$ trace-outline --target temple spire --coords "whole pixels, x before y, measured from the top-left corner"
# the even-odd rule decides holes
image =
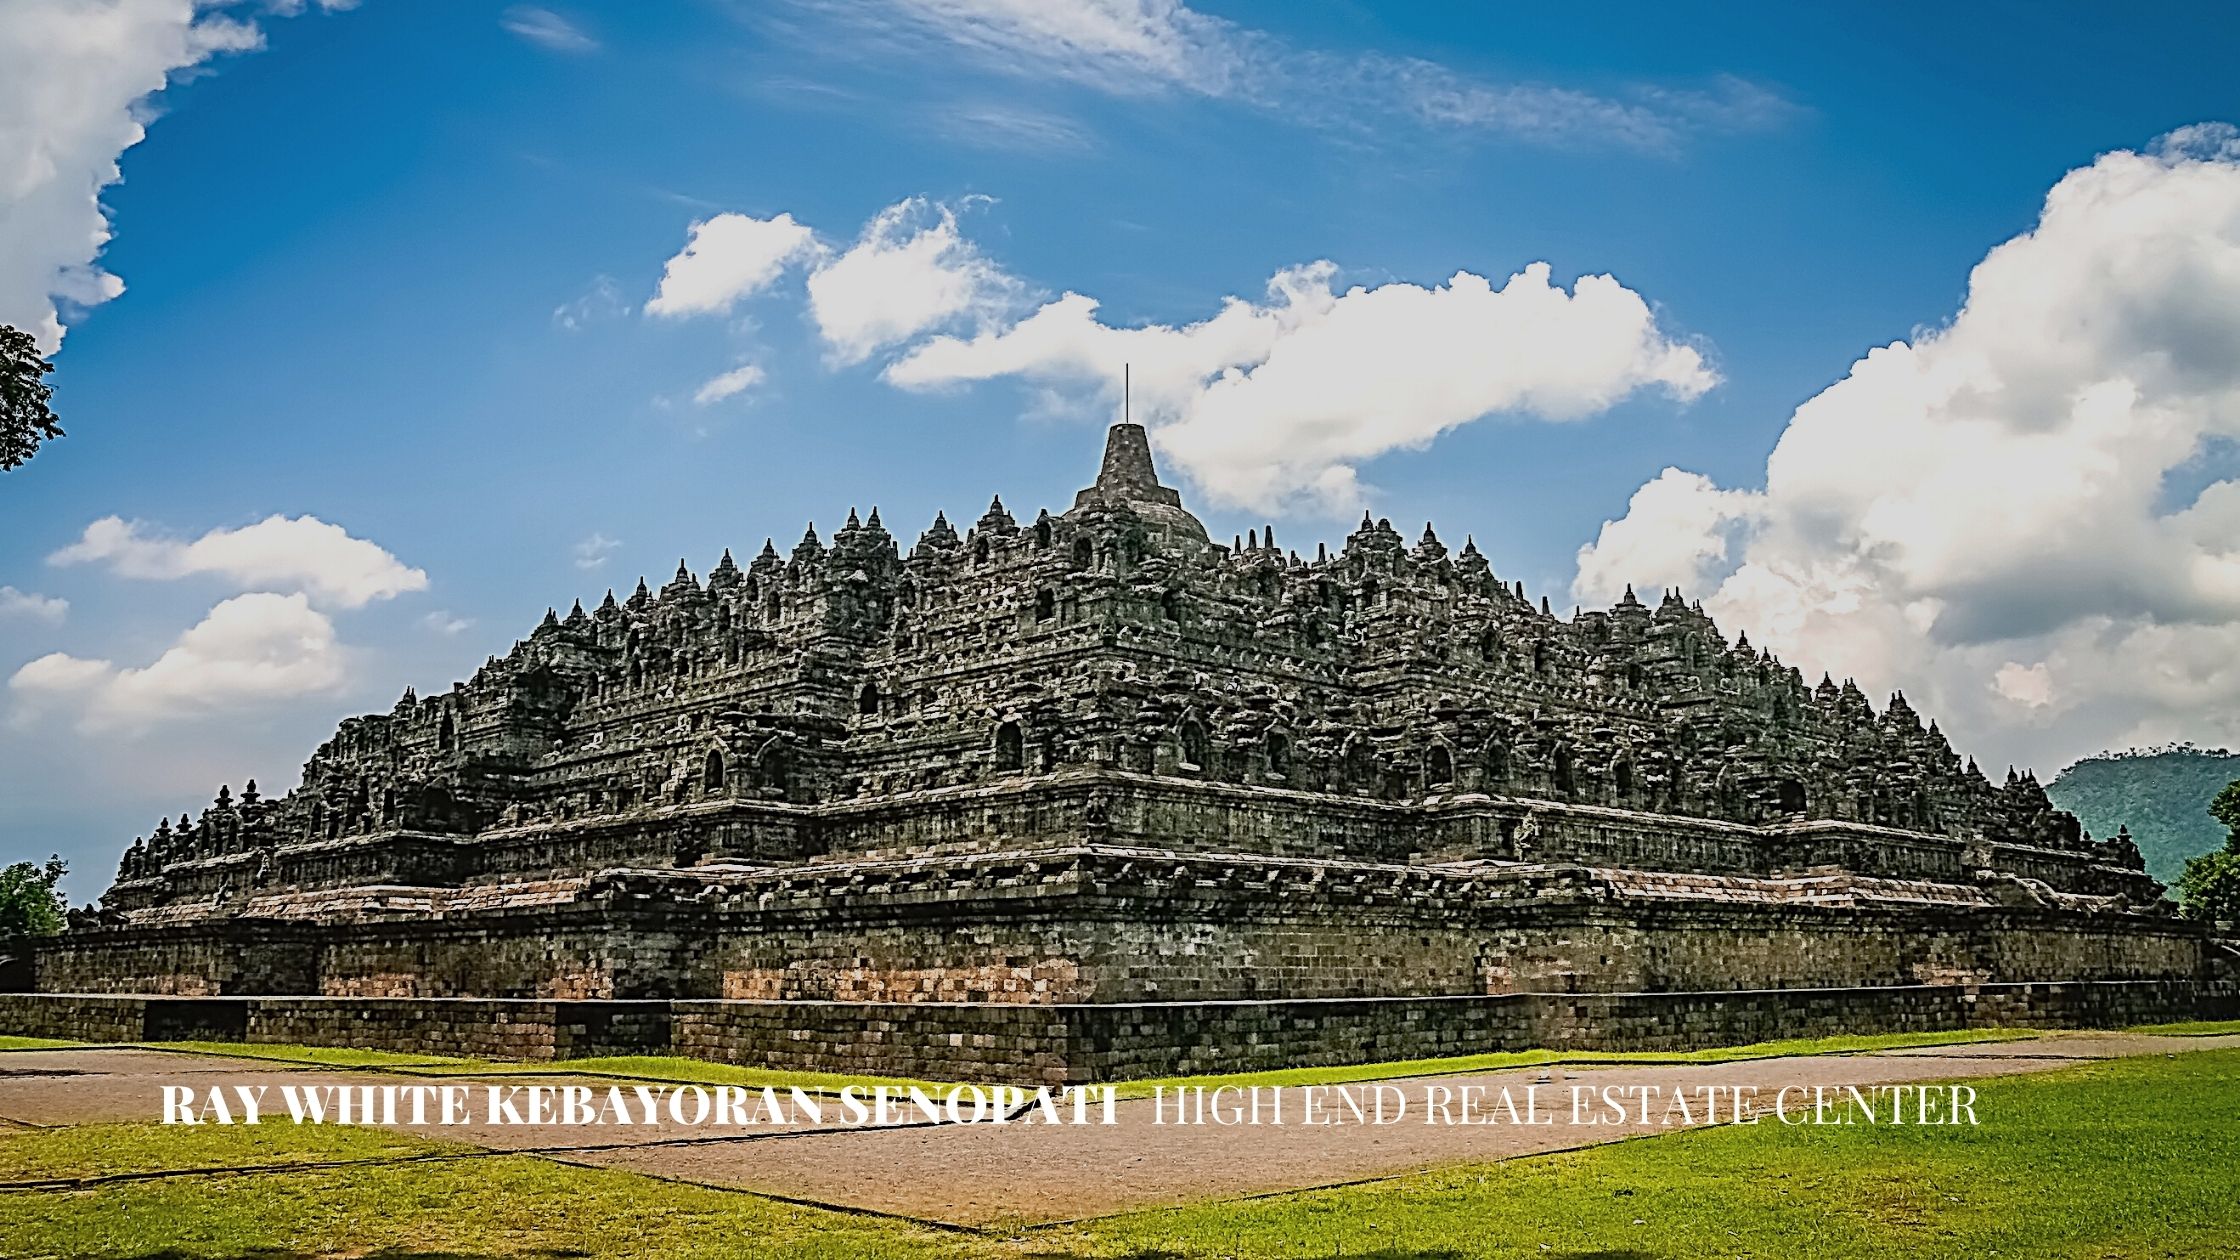
[[[1131,422],[1124,422],[1111,427],[1096,484],[1097,489],[1108,493],[1121,492],[1121,497],[1130,497],[1123,492],[1133,490],[1140,491],[1160,488],[1145,428]]]
[[[1125,508],[1178,541],[1197,547],[1211,543],[1201,522],[1183,508],[1179,492],[1160,483],[1144,426],[1125,420],[1109,428],[1103,458],[1095,483],[1077,493],[1073,506],[1076,511],[1092,507]]]

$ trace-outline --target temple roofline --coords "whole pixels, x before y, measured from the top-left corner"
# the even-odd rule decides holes
[[[1074,512],[1095,506],[1126,507],[1181,538],[1200,543],[1211,543],[1203,524],[1183,507],[1178,491],[1160,483],[1144,426],[1124,421],[1111,426],[1096,483],[1076,493]]]

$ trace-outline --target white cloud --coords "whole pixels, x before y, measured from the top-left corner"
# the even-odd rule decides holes
[[[1605,523],[1596,542],[1580,551],[1577,590],[1596,600],[1607,594],[1613,601],[1626,586],[1652,573],[1662,585],[1686,591],[1701,584],[1708,570],[1724,568],[1736,524],[1752,519],[1758,502],[1749,492],[1719,490],[1707,477],[1669,467],[1634,493],[1625,517]]]
[[[961,318],[986,323],[1004,313],[1019,298],[1020,286],[961,236],[953,208],[913,197],[879,212],[849,249],[815,268],[807,282],[810,312],[837,365],[859,362],[874,353]]]
[[[505,10],[500,19],[501,26],[509,32],[550,51],[573,55],[593,53],[600,49],[601,43],[569,20],[546,8],[528,5],[516,5]]]
[[[336,640],[332,623],[301,594],[250,593],[226,599],[147,666],[121,668],[109,661],[54,653],[23,664],[10,679],[11,692],[36,711],[73,708],[87,731],[140,729],[174,719],[236,711],[340,690],[346,678],[344,652]]]
[[[2240,737],[2240,387],[2240,132],[2215,124],[2175,134],[2149,153],[2113,152],[2063,178],[2049,193],[2036,227],[1991,251],[1972,273],[1965,303],[1949,324],[1870,352],[1840,381],[1799,407],[1768,461],[1764,490],[1734,491],[1670,471],[1580,555],[1579,597],[1603,601],[1620,581],[1700,583],[1721,552],[1640,545],[1664,532],[1737,533],[1739,554],[1705,603],[1724,622],[1814,668],[1833,668],[1929,702],[1956,735],[2002,744],[2005,755],[2056,762],[2103,747],[2185,738],[2224,743]]]
[[[59,625],[66,617],[69,605],[66,599],[22,591],[11,585],[0,585],[0,619],[15,618],[43,621]]]
[[[142,140],[151,115],[150,96],[218,55],[260,48],[262,37],[253,22],[214,11],[208,0],[8,0],[0,5],[0,321],[28,330],[50,351],[60,344],[67,318],[121,294],[124,282],[97,264],[112,229],[98,198],[102,189],[120,180],[119,155]],[[275,14],[302,8],[300,4],[269,7]]]
[[[1993,678],[1993,687],[1998,694],[2006,699],[2030,708],[2041,708],[2053,702],[2055,686],[2048,668],[2043,662],[2026,667],[2017,662],[2007,662],[1999,667]]]
[[[1095,137],[1081,125],[1063,116],[1007,104],[976,104],[939,109],[927,117],[933,131],[944,138],[978,148],[1018,152],[1054,154],[1085,151],[1096,146]]]
[[[1461,271],[1437,288],[1398,282],[1337,292],[1333,263],[1287,268],[1272,279],[1263,303],[1231,299],[1209,320],[1185,326],[1116,327],[1098,320],[1096,301],[1070,292],[1015,324],[967,339],[935,336],[888,367],[886,379],[908,389],[1013,376],[1040,383],[1089,383],[1116,397],[1123,364],[1133,364],[1137,410],[1166,456],[1220,502],[1272,512],[1302,498],[1323,509],[1347,509],[1359,503],[1358,465],[1388,451],[1421,446],[1455,427],[1496,414],[1560,421],[1585,418],[1652,386],[1684,401],[1700,395],[1718,379],[1697,350],[1666,335],[1642,297],[1607,276],[1584,276],[1568,291],[1552,283],[1547,264],[1532,264],[1497,289],[1484,277]]]
[[[49,562],[58,565],[98,563],[123,576],[147,579],[173,579],[202,574],[220,575],[246,587],[274,587],[305,591],[342,607],[353,608],[428,586],[424,571],[406,566],[383,548],[309,515],[291,518],[278,515],[235,529],[213,529],[192,542],[150,534],[141,523],[110,516],[90,523],[78,541],[50,555]]]
[[[601,533],[595,532],[576,544],[572,550],[574,563],[577,568],[588,571],[600,568],[622,544],[620,540],[608,537]]]
[[[630,313],[631,305],[623,300],[619,288],[613,278],[602,274],[595,277],[583,293],[576,298],[555,308],[552,316],[554,324],[567,331],[578,331],[597,321]]]
[[[837,13],[853,8],[856,22],[875,22],[893,31],[929,35],[1015,73],[1062,77],[1116,94],[1139,94],[1175,86],[1215,97],[1247,88],[1244,77],[1258,73],[1253,34],[1231,23],[1199,13],[1173,0],[901,0],[876,6],[830,6]]]
[[[765,378],[765,371],[755,364],[746,364],[712,378],[700,386],[692,398],[696,404],[705,406],[733,397],[761,383]]]
[[[1571,147],[1596,145],[1665,151],[1698,133],[1757,130],[1779,123],[1799,111],[1770,89],[1728,76],[1699,89],[1640,83],[1610,94],[1532,83],[1487,80],[1423,59],[1374,53],[1341,55],[1302,49],[1261,31],[1203,13],[1175,0],[795,0],[795,6],[841,28],[787,22],[775,29],[901,60],[964,57],[995,71],[1026,78],[1063,80],[1121,97],[1182,94],[1260,108],[1292,121],[1359,132],[1386,132],[1393,123],[1494,134],[1534,143]]]
[[[1036,392],[1038,412],[1072,413],[1119,401],[1123,365],[1132,365],[1139,414],[1173,464],[1220,503],[1277,512],[1301,502],[1318,510],[1347,510],[1359,504],[1358,467],[1383,453],[1425,445],[1447,430],[1493,415],[1559,421],[1585,419],[1644,389],[1690,401],[1718,381],[1699,350],[1670,336],[1643,297],[1606,275],[1583,276],[1568,290],[1554,283],[1547,263],[1531,264],[1497,288],[1485,277],[1461,270],[1437,287],[1397,283],[1337,290],[1337,266],[1326,261],[1284,269],[1270,280],[1264,300],[1227,299],[1208,319],[1188,325],[1124,327],[1103,322],[1094,299],[1071,291],[1028,311],[1028,288],[963,237],[955,208],[915,196],[882,209],[844,251],[824,244],[787,214],[765,221],[727,214],[694,226],[694,244],[669,262],[661,293],[646,309],[659,313],[718,312],[775,282],[793,258],[814,258],[806,280],[807,312],[837,368],[895,350],[883,379],[909,390],[1016,377]],[[750,364],[705,381],[693,399],[704,406],[761,383],[762,371]],[[779,223],[787,229],[772,245],[762,232]]]
[[[476,624],[473,619],[454,616],[446,610],[433,610],[423,615],[420,621],[421,626],[433,633],[448,637],[456,636]]]
[[[737,213],[723,213],[692,225],[686,247],[667,262],[656,295],[644,307],[649,315],[672,317],[727,313],[739,302],[770,286],[793,264],[814,255],[817,248],[813,233],[784,212],[766,220]]]

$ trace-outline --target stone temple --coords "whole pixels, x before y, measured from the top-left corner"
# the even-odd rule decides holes
[[[0,1007],[0,1026],[100,1037],[202,1035],[540,1056],[643,1049],[793,1067],[1056,1081],[1533,1046],[1663,1047],[1835,1031],[2120,1021],[2231,1010],[2236,979],[2230,947],[2172,914],[2127,837],[2094,841],[2027,776],[1990,781],[1898,695],[1878,710],[1852,683],[1811,682],[1674,595],[1559,619],[1479,554],[1367,520],[1337,550],[1302,559],[1259,530],[1223,547],[1158,479],[1143,428],[1122,423],[1071,510],[1020,521],[998,501],[962,534],[941,516],[906,549],[873,513],[779,551],[554,615],[463,684],[343,722],[284,797],[245,787],[132,843],[99,910],[38,951]]]

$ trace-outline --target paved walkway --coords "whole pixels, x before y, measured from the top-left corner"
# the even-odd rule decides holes
[[[1285,1125],[1175,1125],[1172,1100],[1160,1125],[1152,1099],[1122,1102],[1114,1126],[953,1125],[867,1130],[825,1124],[732,1137],[676,1126],[535,1127],[463,1126],[408,1131],[505,1150],[528,1150],[565,1162],[622,1168],[706,1184],[964,1226],[1039,1223],[1383,1177],[1456,1161],[1501,1159],[1680,1129],[1664,1124],[1661,1101],[1644,1124],[1638,1113],[1589,1127],[1567,1123],[1573,1086],[1601,1092],[1653,1087],[1660,1101],[1684,1091],[1700,1110],[1705,1090],[1755,1087],[1763,1107],[1784,1087],[1836,1087],[1940,1082],[2041,1071],[2094,1059],[2240,1047],[2240,1036],[2169,1037],[2116,1033],[2071,1033],[2019,1041],[1706,1064],[1547,1068],[1383,1081],[1408,1107],[1399,1123],[1301,1125],[1299,1090],[1287,1090]],[[303,1082],[397,1085],[399,1075],[135,1050],[86,1049],[0,1053],[0,1121],[43,1125],[154,1118],[160,1085]],[[1441,1101],[1457,1119],[1464,1089],[1490,1102],[1506,1087],[1518,1102],[1536,1084],[1550,1124],[1428,1124],[1425,1112]],[[612,1085],[611,1079],[522,1077],[513,1083]]]

